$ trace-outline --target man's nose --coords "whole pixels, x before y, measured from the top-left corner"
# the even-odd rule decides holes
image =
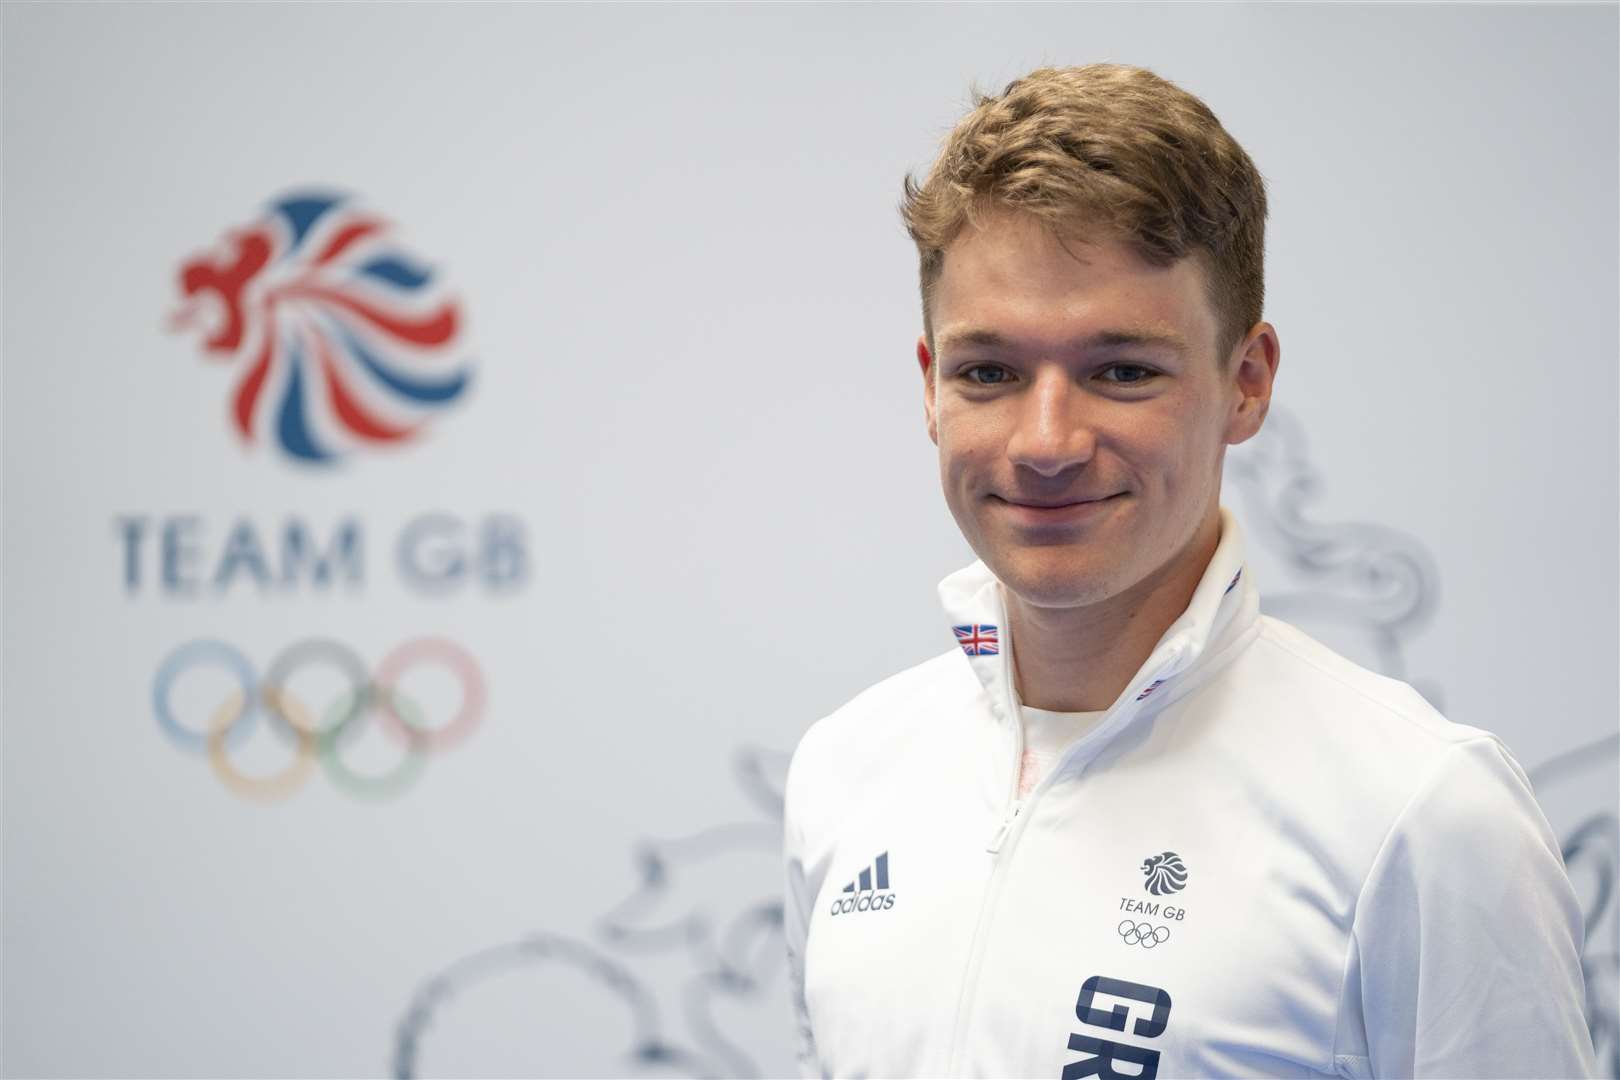
[[[1043,475],[1053,476],[1072,466],[1090,461],[1096,450],[1096,440],[1093,428],[1095,401],[1088,401],[1085,392],[1074,383],[1068,372],[1056,367],[1048,367],[1038,372],[1028,393],[1022,396],[1008,443],[1008,457],[1016,465],[1023,465]]]

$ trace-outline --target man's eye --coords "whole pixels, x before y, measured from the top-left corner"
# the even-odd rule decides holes
[[[1157,377],[1157,372],[1142,365],[1128,364],[1116,364],[1104,369],[1104,373],[1115,373],[1116,377],[1103,379],[1117,385],[1128,386],[1141,385]],[[993,364],[976,364],[962,370],[960,376],[975,385],[987,386],[1004,384],[1011,375],[1006,369]]]
[[[1120,373],[1130,377],[1110,379],[1104,381],[1113,381],[1120,385],[1139,385],[1151,380],[1157,373],[1143,366],[1130,364],[1117,364],[1109,367],[1104,371]]]
[[[987,381],[972,377],[977,372],[987,372],[999,376],[1005,376],[1007,373],[1005,369],[993,365],[977,364],[963,370],[961,376],[978,385],[997,385],[1005,380],[1001,378],[995,378]]]

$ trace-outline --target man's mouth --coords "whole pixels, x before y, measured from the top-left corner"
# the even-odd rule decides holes
[[[1107,513],[1126,493],[1120,492],[1100,497],[1067,498],[1059,500],[1017,500],[996,496],[992,497],[1004,507],[1008,515],[1019,523],[1034,526],[1082,522]]]
[[[1065,497],[1053,499],[1029,498],[1004,498],[1004,501],[1017,505],[1039,508],[1057,508],[1084,503],[1103,501],[1114,496],[1110,495]]]

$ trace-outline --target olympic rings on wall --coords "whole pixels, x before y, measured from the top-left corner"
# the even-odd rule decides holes
[[[261,683],[248,659],[235,647],[216,639],[197,639],[179,646],[159,665],[153,684],[153,706],[160,728],[183,749],[206,755],[215,774],[235,793],[265,802],[284,798],[300,788],[318,763],[342,790],[361,797],[386,798],[410,787],[425,766],[427,752],[444,752],[465,740],[481,720],[487,700],[480,667],[465,650],[443,638],[426,637],[407,640],[383,658],[373,679],[359,654],[339,641],[322,638],[306,639],[283,650],[270,664]],[[238,684],[211,713],[202,731],[180,723],[169,701],[174,683],[184,672],[199,666],[224,667]],[[429,726],[420,706],[400,692],[397,685],[411,668],[438,663],[450,669],[460,684],[463,697],[458,711],[446,724]],[[292,742],[295,757],[284,769],[266,776],[248,776],[233,764],[228,753],[242,744],[261,715],[268,716],[271,729]],[[385,774],[370,776],[354,772],[340,755],[361,731],[368,716],[378,716],[380,728],[406,749],[400,764]],[[351,686],[317,714],[286,689],[296,672],[303,667],[323,663],[336,668]]]

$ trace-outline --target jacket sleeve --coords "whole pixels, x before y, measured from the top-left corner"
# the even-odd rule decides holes
[[[796,770],[802,774],[800,755],[796,752],[784,786],[783,843],[785,889],[783,915],[790,997],[794,1026],[794,1050],[799,1076],[803,1078],[818,1078],[822,1076],[805,996],[805,953],[811,909],[814,902],[804,864],[804,847],[795,788]]]
[[[1396,819],[1364,882],[1354,918],[1344,994],[1361,1015],[1350,1064],[1377,1077],[1592,1077],[1598,1075],[1586,1014],[1582,962],[1583,918],[1557,843],[1523,771],[1493,736],[1451,746]]]

